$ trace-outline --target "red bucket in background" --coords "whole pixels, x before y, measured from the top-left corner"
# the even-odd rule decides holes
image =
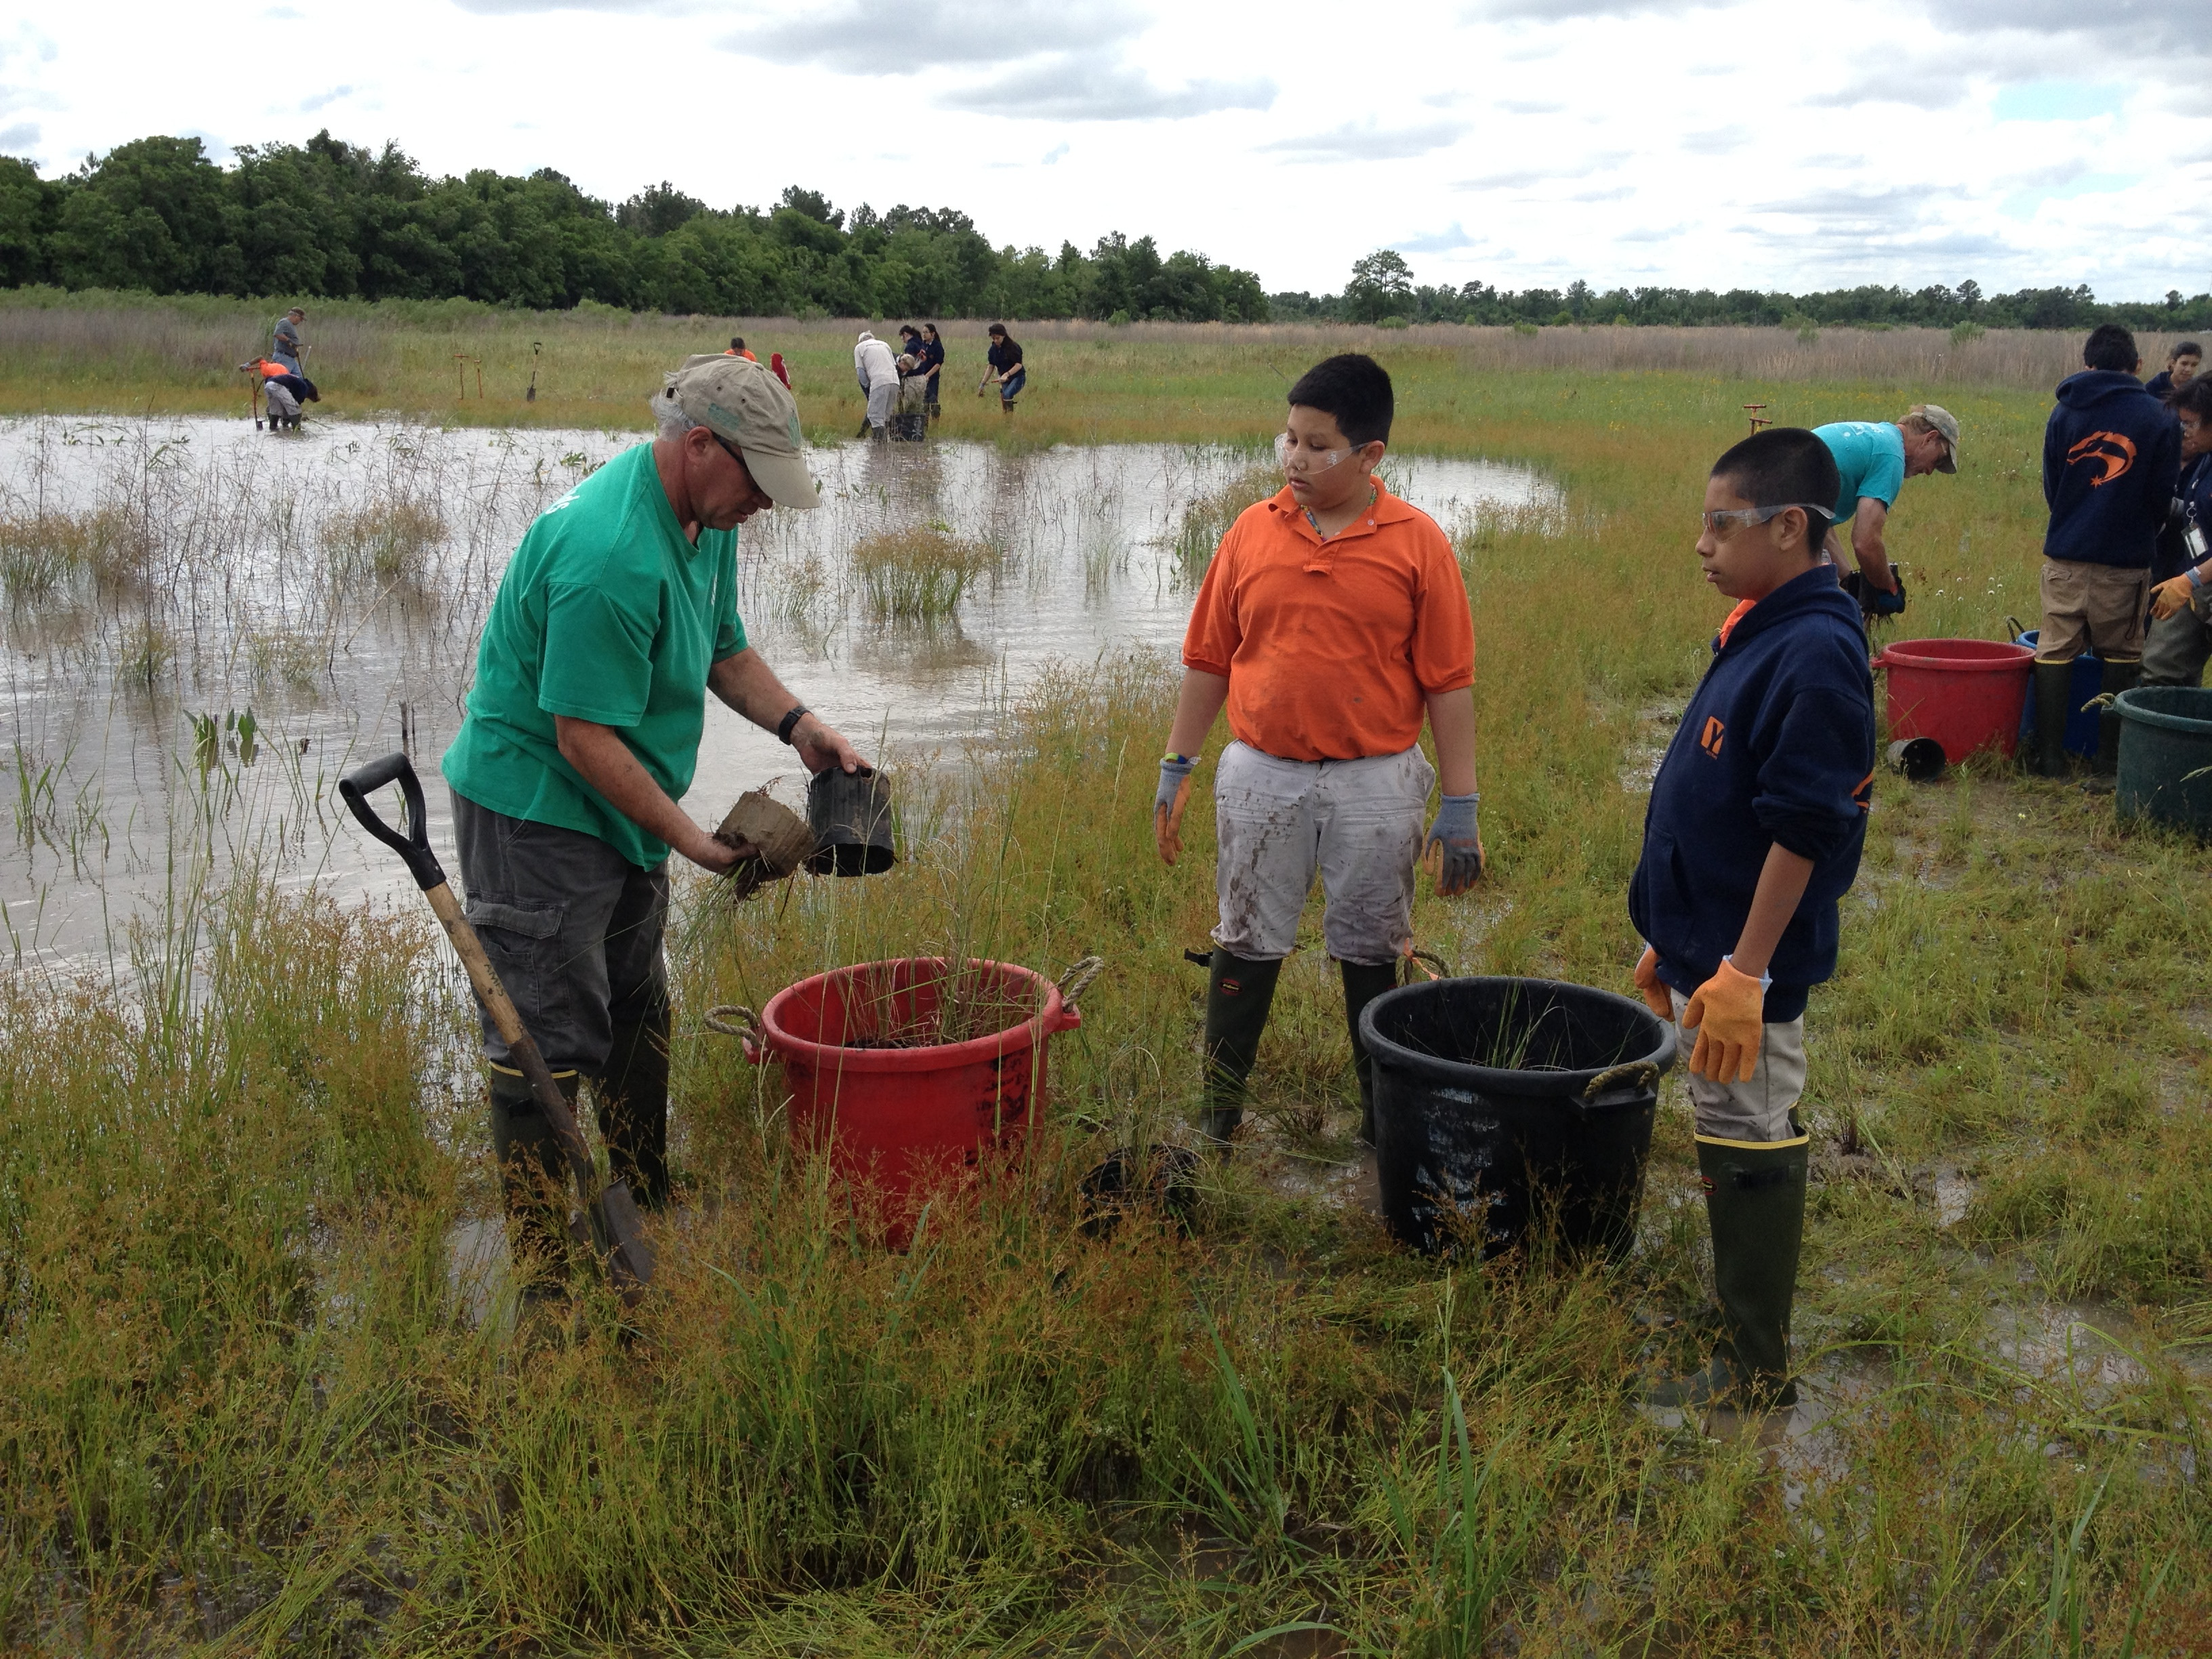
[[[859,964],[816,975],[781,991],[762,1011],[757,1036],[745,1035],[744,1056],[754,1064],[781,1060],[788,1096],[791,1127],[801,1146],[827,1146],[833,1174],[882,1196],[896,1244],[902,1243],[913,1213],[932,1192],[1017,1146],[1046,1093],[1048,1045],[1052,1036],[1079,1025],[1080,1016],[1050,979],[1020,966],[973,959],[957,978],[944,958],[907,958]],[[948,985],[981,1010],[1003,1009],[1011,1020],[1004,1028],[956,1042],[933,1042]]]
[[[1927,639],[1896,642],[1884,650],[1872,665],[1887,672],[1887,716],[1892,740],[1925,737],[1941,743],[1948,763],[1955,763],[1981,750],[1993,748],[2008,757],[2015,752],[2034,653],[2031,648],[2016,643],[1966,639]]]

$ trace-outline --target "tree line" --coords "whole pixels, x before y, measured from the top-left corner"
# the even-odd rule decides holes
[[[1973,281],[1917,289],[1870,286],[1806,294],[1658,287],[1506,290],[1476,281],[1455,288],[1419,284],[1402,254],[1383,248],[1358,261],[1339,294],[1265,293],[1257,276],[1186,250],[1163,256],[1152,237],[1104,236],[1091,251],[994,246],[966,214],[945,207],[837,208],[818,191],[787,187],[772,207],[713,208],[664,181],[618,204],[592,198],[551,168],[518,178],[485,170],[434,179],[394,143],[372,151],[323,131],[304,143],[241,147],[229,167],[216,166],[197,137],[149,137],[119,146],[59,179],[44,180],[30,161],[0,156],[0,284],[244,295],[474,301],[544,310],[597,303],[631,311],[732,315],[936,316],[1247,322],[1302,319],[1531,326],[1589,324],[2085,328],[2109,319],[2142,328],[2212,331],[2212,294],[2142,302],[2100,302],[2085,284],[1985,295]]]
[[[2154,302],[2100,302],[2087,285],[2024,289],[2010,294],[1984,294],[1975,281],[1911,289],[1875,285],[1798,295],[1778,292],[1618,287],[1601,292],[1580,279],[1564,289],[1534,288],[1511,293],[1476,281],[1455,288],[1417,284],[1402,254],[1383,248],[1354,263],[1350,280],[1340,294],[1277,293],[1269,296],[1270,316],[1276,320],[1306,319],[1376,323],[1462,323],[1474,325],[1761,325],[1799,328],[1907,326],[1958,328],[2085,329],[2106,321],[2160,331],[2212,330],[2212,293],[2186,298],[2177,289]]]
[[[151,137],[125,143],[58,180],[43,180],[29,161],[0,157],[0,287],[38,283],[173,294],[471,300],[538,309],[564,309],[588,301],[634,311],[732,315],[926,315],[1261,321],[1268,313],[1259,277],[1185,251],[1163,255],[1152,237],[1105,236],[1091,250],[994,247],[963,212],[922,207],[840,210],[819,192],[788,187],[774,207],[715,209],[665,182],[617,204],[594,198],[550,168],[517,178],[484,170],[433,179],[393,143],[374,152],[322,131],[305,143],[241,147],[229,167],[215,165],[197,137]]]

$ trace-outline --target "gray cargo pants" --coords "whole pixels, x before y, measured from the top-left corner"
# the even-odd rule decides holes
[[[606,1066],[616,1027],[644,1028],[665,1018],[667,1000],[663,938],[670,890],[665,865],[649,872],[631,865],[607,843],[580,831],[510,817],[453,793],[452,801],[465,914],[550,1068],[599,1075]],[[483,1015],[484,1052],[495,1066],[507,1064],[507,1046]]]

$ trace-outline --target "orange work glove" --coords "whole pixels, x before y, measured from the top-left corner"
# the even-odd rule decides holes
[[[1655,948],[1648,946],[1634,969],[1634,983],[1651,1012],[1662,1020],[1672,1023],[1674,1015],[1670,990],[1660,979],[1656,972],[1658,960]]]
[[[2188,607],[2197,590],[2185,574],[2158,583],[2151,591],[2152,614],[2155,620],[2165,621]]]
[[[1688,1066],[1692,1072],[1722,1084],[1750,1081],[1754,1074],[1762,1042],[1764,990],[1759,979],[1747,975],[1723,959],[1715,975],[1699,987],[1683,1012],[1682,1028],[1698,1030],[1697,1042]]]
[[[1163,757],[1155,803],[1155,833],[1158,853],[1164,864],[1173,866],[1182,850],[1180,828],[1192,790],[1192,776],[1196,759],[1172,754]]]

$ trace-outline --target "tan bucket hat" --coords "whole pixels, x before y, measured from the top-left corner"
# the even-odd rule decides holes
[[[1930,404],[1915,405],[1909,413],[1922,417],[1944,441],[1948,448],[1945,457],[1936,464],[1936,471],[1948,474],[1957,472],[1956,459],[1960,439],[1960,423],[1954,416],[1941,406]]]
[[[748,360],[717,354],[693,356],[665,376],[664,390],[649,401],[658,417],[672,404],[690,420],[709,429],[737,447],[756,482],[778,506],[806,510],[818,506],[819,493],[804,462],[799,413],[790,392],[765,367]]]

